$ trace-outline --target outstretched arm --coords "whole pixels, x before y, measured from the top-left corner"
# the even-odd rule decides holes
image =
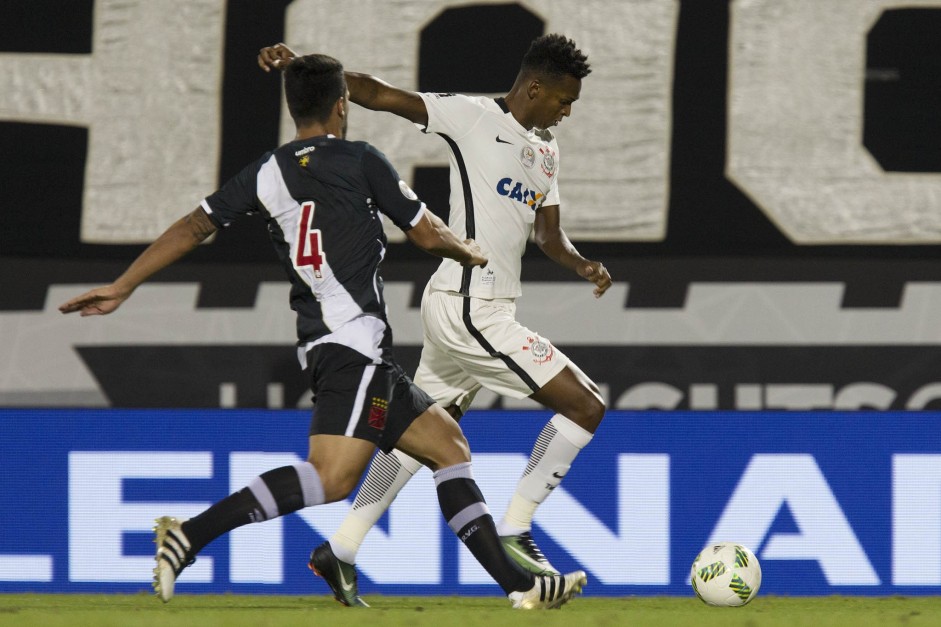
[[[58,308],[63,313],[71,313],[79,310],[81,316],[108,314],[116,310],[133,292],[142,283],[153,274],[186,255],[214,232],[218,229],[202,208],[198,207],[194,211],[173,224],[149,246],[138,257],[119,278],[109,285],[97,288],[70,300]]]
[[[407,237],[413,244],[431,254],[456,260],[464,266],[486,266],[488,260],[481,251],[478,244],[472,239],[461,241],[440,218],[425,208],[424,214],[417,224],[406,232]]]
[[[427,126],[428,120],[427,109],[423,100],[416,92],[404,90],[393,86],[371,75],[354,72],[344,72],[350,92],[350,100],[355,103],[371,110],[390,112],[422,126]]]
[[[574,271],[583,278],[595,284],[594,294],[596,298],[601,297],[612,284],[610,275],[601,262],[588,260],[581,256],[562,229],[559,220],[559,205],[541,207],[536,214],[534,226],[534,239],[539,248],[552,260],[569,269]]]
[[[416,92],[401,89],[368,74],[346,71],[345,76],[350,93],[350,100],[355,103],[368,109],[393,113],[424,127],[428,122],[428,114],[424,102]],[[268,73],[273,68],[282,70],[298,55],[283,43],[262,48],[257,59],[259,66]]]

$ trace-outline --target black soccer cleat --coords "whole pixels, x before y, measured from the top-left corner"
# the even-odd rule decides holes
[[[312,572],[326,581],[330,587],[336,600],[347,607],[370,607],[358,594],[357,573],[354,565],[339,560],[333,552],[329,542],[325,542],[312,551],[308,565]]]

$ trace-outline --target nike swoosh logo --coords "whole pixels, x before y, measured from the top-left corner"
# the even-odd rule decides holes
[[[342,568],[337,568],[340,577],[341,585],[344,591],[349,592],[353,591],[353,584],[347,582],[344,576]]]
[[[561,474],[561,475],[556,472],[553,472],[552,475],[554,477],[561,480],[562,479],[563,479],[565,475],[563,474]]]
[[[504,140],[502,140],[497,134],[496,139],[496,143],[512,144],[512,142]]]
[[[512,546],[508,546],[504,549],[511,551],[528,563],[541,568],[542,564],[535,560],[522,550],[516,547]]]

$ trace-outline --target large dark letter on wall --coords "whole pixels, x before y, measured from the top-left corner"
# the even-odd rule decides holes
[[[864,124],[864,145],[886,171],[935,172],[941,171],[941,71],[941,9],[898,9],[885,11],[867,36],[867,56]]]
[[[544,33],[544,21],[517,3],[491,5],[476,5],[448,8],[435,17],[421,32],[419,53],[418,86],[419,91],[494,94],[501,95],[509,90],[517,74],[521,60],[533,39]],[[446,220],[448,211],[449,184],[447,167],[416,167],[413,178],[415,190],[434,212]]]
[[[88,136],[86,127],[3,121],[0,125],[0,147],[18,146],[17,154],[6,154],[0,173],[0,185],[4,198],[4,210],[0,212],[0,252],[5,255],[69,255],[78,249],[83,180]],[[92,50],[93,0],[74,0],[67,2],[52,0],[33,0],[29,2],[0,2],[0,53],[90,54]]]

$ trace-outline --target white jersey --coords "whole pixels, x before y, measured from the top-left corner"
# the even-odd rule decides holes
[[[420,93],[428,113],[428,124],[423,131],[441,135],[450,146],[450,228],[462,239],[473,238],[490,261],[485,268],[465,268],[452,259],[444,259],[430,281],[432,288],[485,299],[518,297],[521,293],[520,273],[522,256],[533,227],[536,209],[559,204],[558,177],[559,163],[557,142],[548,130],[527,130],[515,120],[502,99],[446,94]]]

